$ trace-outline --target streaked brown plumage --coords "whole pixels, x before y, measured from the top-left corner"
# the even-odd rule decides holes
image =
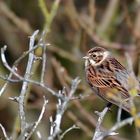
[[[130,105],[129,100],[130,96],[129,91],[129,81],[128,79],[133,76],[127,71],[125,67],[120,64],[106,49],[99,47],[95,47],[93,48],[86,53],[88,54],[84,57],[85,61],[85,67],[86,77],[87,81],[94,91],[102,98],[106,100],[111,103],[115,104],[115,105],[119,106],[121,105],[123,109],[129,112],[130,110]]]

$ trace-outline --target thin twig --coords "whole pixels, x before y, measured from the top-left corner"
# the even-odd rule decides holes
[[[74,129],[79,129],[81,128],[75,125],[72,125],[72,126],[65,131],[64,131],[60,137],[61,140],[63,139],[66,134],[70,131]]]
[[[58,137],[61,131],[60,127],[62,119],[62,117],[64,113],[67,108],[68,104],[76,90],[78,85],[80,81],[79,78],[75,78],[72,82],[71,88],[69,94],[67,96],[62,92],[66,92],[64,91],[63,90],[58,93],[63,95],[63,98],[58,98],[57,110],[55,120],[54,122],[55,126],[51,126],[51,130],[52,130],[49,137],[48,136],[48,140],[54,140],[56,137],[57,135]]]
[[[28,135],[26,139],[26,140],[30,140],[29,139],[35,131],[42,119],[46,108],[46,106],[48,102],[49,101],[44,98],[44,104],[43,104],[41,112],[38,119],[35,123],[32,129]]]
[[[3,94],[6,89],[9,82],[9,78],[10,80],[12,76],[12,74],[11,72],[7,78],[7,80],[0,90],[0,96]]]
[[[48,91],[53,95],[60,98],[61,97],[63,96],[57,94],[57,92],[56,92],[43,83],[38,82],[30,79],[26,79],[26,78],[21,76],[12,69],[8,64],[3,50],[2,48],[1,55],[2,57],[2,61],[5,67],[14,75],[18,78],[19,78],[20,81],[27,82],[34,84],[35,84],[42,87],[46,90]]]
[[[7,87],[9,82],[9,80],[12,76],[12,75],[11,71],[8,77],[7,76],[7,81],[6,82],[3,86],[0,91],[0,96],[3,94]],[[6,44],[2,49],[1,47],[1,58],[3,61],[5,57],[4,52],[5,52],[7,48]],[[16,67],[14,66],[13,65],[12,70],[15,71]],[[5,61],[2,62],[5,63]]]
[[[102,121],[103,121],[104,117],[108,111],[110,109],[107,107],[105,107],[102,112],[96,112],[99,116],[98,120],[95,131],[94,136],[92,139],[93,140],[98,140],[98,138],[101,134],[102,133],[100,129]]]
[[[106,132],[102,135],[100,136],[98,140],[102,140],[104,138],[108,136],[113,132],[119,129],[120,128],[121,128],[126,125],[128,124],[132,124],[132,122],[136,119],[140,117],[140,113],[138,113],[135,118],[133,117],[131,117],[120,122],[117,122],[110,130]]]
[[[6,131],[2,124],[0,124],[0,126],[2,130],[4,137],[6,140],[10,140],[8,136],[7,135]]]
[[[44,78],[46,66],[46,44],[45,46],[43,42],[43,47],[42,45],[43,51],[42,61],[42,65],[41,78],[41,83],[44,83]],[[46,32],[42,33],[45,34],[45,33]],[[43,39],[42,41],[44,41]],[[42,36],[43,36],[43,35],[42,34]]]
[[[15,70],[20,61],[27,56],[27,55],[33,51],[37,48],[38,48],[38,45],[37,45],[32,48],[32,49],[25,52],[14,62],[12,69]],[[6,82],[2,87],[0,91],[0,97],[2,95],[7,87],[9,82],[11,81],[12,82],[20,82],[17,80],[14,81],[14,78],[12,81],[11,76],[12,78],[12,72],[10,72],[8,77],[7,78],[0,77],[5,80],[6,79],[7,81]],[[7,46],[2,47],[5,48],[1,50],[4,52],[6,50]],[[2,55],[1,56],[2,58]]]
[[[36,134],[40,140],[44,140],[43,139],[39,130],[38,132],[37,130]]]
[[[124,120],[116,123],[109,131],[103,132],[99,135],[98,134],[98,138],[96,139],[101,140],[103,140],[105,137],[115,135],[119,134],[114,131],[119,130],[117,129],[121,128],[126,125],[129,124],[131,125],[134,120],[140,117],[140,113],[138,113],[135,117],[131,117]]]
[[[28,82],[24,81],[22,86],[21,91],[19,98],[19,111],[21,126],[21,133],[23,133],[26,127],[26,121],[24,109],[24,105],[25,97],[27,92],[28,86]],[[29,53],[29,54],[28,62],[26,67],[25,76],[24,74],[25,79],[29,79],[31,75],[32,66],[34,61],[34,53],[32,52],[33,53]],[[30,50],[34,47],[35,37],[38,33],[40,31],[37,30],[37,32],[36,30],[30,38],[29,49]]]
[[[0,79],[2,79],[6,81],[12,82],[13,83],[22,82],[22,80],[16,79],[12,79],[10,78],[9,80],[7,76],[0,75]]]

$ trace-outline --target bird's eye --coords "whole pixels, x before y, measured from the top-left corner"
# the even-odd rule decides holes
[[[96,57],[95,53],[94,55],[93,53],[92,57]]]

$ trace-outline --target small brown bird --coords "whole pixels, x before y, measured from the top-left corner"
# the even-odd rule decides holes
[[[128,112],[130,112],[131,105],[130,104],[130,100],[131,95],[129,92],[130,88],[130,84],[131,78],[137,83],[135,84],[139,83],[137,81],[131,73],[114,58],[110,53],[110,52],[103,48],[99,47],[94,47],[88,51],[86,56],[82,58],[86,59],[85,60],[85,67],[86,77],[87,81],[92,89],[102,98],[110,103],[114,104],[121,107]]]

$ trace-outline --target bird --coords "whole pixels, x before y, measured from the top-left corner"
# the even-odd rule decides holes
[[[113,104],[114,104],[128,112],[130,112],[131,108],[131,102],[130,104],[131,95],[130,91],[133,87],[134,88],[138,89],[139,85],[138,86],[138,82],[133,74],[122,65],[111,53],[111,52],[104,48],[100,47],[97,46],[92,48],[87,52],[86,56],[83,57],[85,61],[85,73],[87,82],[96,94],[100,97],[105,100],[109,103],[109,106]],[[131,82],[133,82],[134,87],[131,86]]]

